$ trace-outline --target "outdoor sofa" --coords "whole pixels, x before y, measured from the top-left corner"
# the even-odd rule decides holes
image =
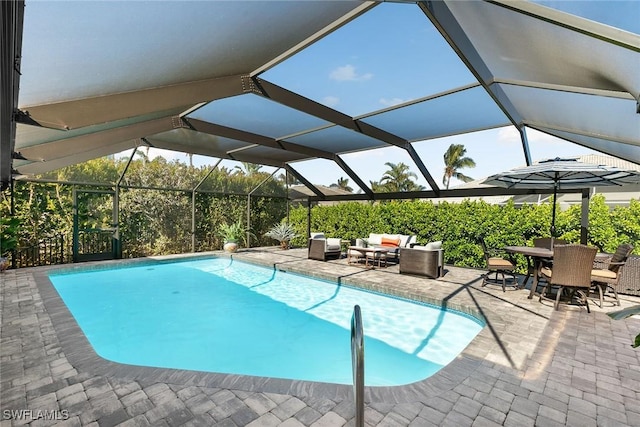
[[[388,250],[386,255],[387,259],[398,259],[400,248],[409,248],[416,243],[417,236],[412,235],[377,233],[370,233],[368,238],[357,238],[355,246],[360,247],[383,247]],[[357,251],[351,251],[350,257],[362,256],[362,254]]]

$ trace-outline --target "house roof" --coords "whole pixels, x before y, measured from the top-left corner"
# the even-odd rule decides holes
[[[31,2],[25,12],[24,1],[2,2],[2,21],[7,35],[3,40],[0,172],[3,188],[15,174],[37,174],[142,145],[284,168],[304,182],[295,162],[316,158],[335,162],[367,196],[374,192],[345,162],[342,155],[391,145],[405,150],[436,196],[441,192],[412,143],[511,125],[521,131],[524,162],[531,164],[526,131],[531,128],[640,165],[640,71],[640,37],[637,28],[619,28],[528,1],[444,1],[404,2],[400,5],[435,31],[416,41],[417,51],[436,43],[446,43],[455,62],[469,70],[471,81],[435,90],[428,84],[439,79],[442,71],[424,70],[424,78],[414,81],[416,98],[381,110],[350,113],[333,108],[330,103],[300,94],[295,85],[284,86],[268,79],[269,71],[342,28],[358,30],[357,23],[385,3],[354,1],[221,2],[217,1],[112,2]],[[609,16],[621,2],[590,2],[610,12],[596,16]],[[389,27],[402,26],[402,22],[388,22]],[[381,53],[379,61],[390,60]]]

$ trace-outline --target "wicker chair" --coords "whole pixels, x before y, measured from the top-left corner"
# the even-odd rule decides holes
[[[312,233],[312,234],[308,242],[308,258],[316,260],[325,261],[330,258],[340,258],[341,254],[341,239],[337,238],[326,238],[323,233]]]
[[[542,269],[542,274],[547,277],[548,285],[540,296],[540,301],[547,299],[552,287],[557,287],[554,308],[558,310],[563,291],[568,291],[568,302],[570,303],[577,294],[580,298],[579,301],[586,306],[587,312],[590,312],[588,302],[588,298],[591,285],[591,273],[597,249],[585,245],[570,244],[566,245],[554,245],[554,258],[553,267],[546,267]]]
[[[486,263],[487,273],[482,276],[483,278],[482,288],[488,284],[494,284],[501,285],[504,293],[506,290],[506,286],[512,286],[519,290],[520,287],[514,272],[516,265],[512,259],[507,259],[501,256],[497,256],[497,252],[489,250],[486,245],[485,240],[482,237],[478,238],[478,242],[482,248]],[[506,275],[510,275],[513,279],[509,282],[507,282]],[[495,278],[490,280],[489,276],[493,273],[495,273]],[[502,280],[500,282],[497,275],[501,275]]]
[[[620,306],[620,302],[618,297],[617,288],[619,281],[626,263],[634,248],[631,244],[621,244],[610,258],[602,262],[606,268],[598,268],[591,271],[592,286],[591,290],[598,291],[601,309],[603,305],[604,298],[608,293],[613,292],[613,297],[618,306]]]
[[[547,237],[543,238],[534,238],[533,243],[534,247],[546,248],[552,250],[554,245],[563,245],[568,243],[562,239],[558,239]],[[537,268],[535,260],[532,260],[531,257],[527,257],[527,261],[528,269],[527,274],[523,282],[523,286],[527,284],[529,278],[534,276],[537,272]],[[549,267],[553,264],[551,259],[547,260],[546,259],[541,261],[545,267]],[[546,286],[545,279],[544,277],[539,277],[538,285],[537,288],[541,286]],[[537,293],[538,289],[533,290]]]
[[[535,238],[533,239],[533,243],[535,247],[541,247],[549,249],[553,249],[553,246],[558,245],[562,245],[567,244],[566,240],[547,237],[543,238]]]
[[[443,276],[443,267],[441,263],[443,256],[443,249],[430,249],[400,248],[399,255],[399,274],[408,274],[424,276],[431,278],[437,278]]]

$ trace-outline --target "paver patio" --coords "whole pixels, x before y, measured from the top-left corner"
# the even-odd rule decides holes
[[[397,274],[397,267],[370,270],[346,265],[346,259],[327,262],[306,260],[306,249],[283,250],[264,248],[241,252],[233,257],[291,271],[309,273],[349,284],[448,306],[485,317],[488,325],[454,362],[424,381],[405,386],[367,388],[365,418],[367,426],[555,426],[640,426],[640,351],[630,347],[632,337],[640,331],[640,318],[613,321],[604,313],[618,307],[593,305],[591,314],[578,307],[562,307],[556,313],[549,304],[527,299],[527,289],[502,291],[499,287],[480,287],[482,271],[447,266],[445,277],[435,280]],[[1,276],[0,400],[2,412],[0,427],[13,425],[110,426],[312,426],[354,426],[354,411],[350,386],[126,366],[98,358],[46,279],[47,267],[6,271]],[[640,299],[622,295],[623,306],[640,303]]]

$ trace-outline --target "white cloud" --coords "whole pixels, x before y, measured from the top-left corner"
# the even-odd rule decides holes
[[[374,75],[372,73],[358,74],[354,66],[347,64],[347,65],[339,67],[330,72],[329,77],[330,79],[340,81],[363,81],[371,79]]]
[[[531,143],[531,141],[543,143],[551,143],[556,144],[562,140],[552,135],[547,134],[533,129],[528,128],[526,132],[527,132],[527,138]]]
[[[502,127],[498,132],[498,142],[505,143],[511,143],[520,141],[520,135],[517,129],[514,126]]]
[[[561,140],[554,136],[529,128],[526,129],[527,140],[531,143],[549,143],[556,144]],[[516,142],[520,143],[521,141],[520,135],[516,127],[512,126],[508,126],[500,129],[498,133],[498,141],[510,143]]]
[[[332,96],[327,96],[323,98],[323,104],[327,106],[332,107],[337,105],[340,103],[340,99],[338,97]]]
[[[380,98],[379,101],[382,105],[388,106],[392,106],[400,104],[404,102],[404,100],[400,98],[390,98],[392,99],[384,98]]]

